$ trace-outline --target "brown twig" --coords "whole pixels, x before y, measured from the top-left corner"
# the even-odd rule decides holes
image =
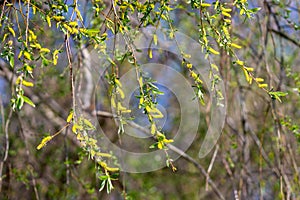
[[[75,110],[76,106],[75,93],[74,77],[73,72],[72,59],[72,55],[70,43],[69,38],[69,34],[68,32],[65,36],[65,44],[66,52],[68,60],[68,64],[70,77],[71,93],[72,102],[72,106],[74,113],[74,118],[76,115]]]
[[[206,184],[206,191],[208,191],[208,185],[209,175],[211,171],[217,155],[219,149],[219,145],[217,144],[214,152],[209,166],[207,171]]]
[[[290,37],[286,34],[281,31],[276,30],[272,28],[268,28],[268,31],[270,31],[276,34],[289,41],[296,45],[298,47],[300,47],[300,43],[298,42],[294,39]]]
[[[5,134],[5,147],[4,156],[0,164],[0,193],[2,188],[2,183],[3,179],[2,175],[4,163],[5,163],[8,157],[9,145],[9,135],[8,130],[10,123],[12,115],[12,110],[11,108],[8,116],[5,123],[4,113],[4,109],[2,99],[0,95],[1,116],[2,120],[2,129]]]
[[[31,159],[30,153],[29,146],[26,138],[24,132],[24,125],[22,119],[21,121],[21,117],[18,112],[17,115],[17,119],[19,123],[20,127],[20,136],[22,139],[25,145],[26,159],[26,163],[28,168],[27,168],[30,173],[32,180],[32,186],[35,194],[36,200],[40,200],[39,195],[37,187],[36,180],[34,176],[34,168],[30,162],[30,157]]]
[[[207,178],[207,180],[208,184],[209,184],[220,199],[225,200],[225,198],[214,182],[209,176],[206,171],[204,167],[200,164],[193,158],[180,149],[175,146],[171,144],[167,144],[167,147],[172,151],[178,154],[187,161],[191,163],[200,171],[203,176]],[[143,127],[136,123],[132,121],[127,121],[127,124],[132,127],[137,129],[148,135],[150,135],[152,136],[150,132],[151,131],[144,127]],[[108,117],[112,118],[113,117],[117,117],[117,116],[111,113],[103,111],[97,111],[96,114],[98,116]]]

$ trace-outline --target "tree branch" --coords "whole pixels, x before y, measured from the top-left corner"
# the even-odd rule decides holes
[[[287,40],[291,42],[297,46],[300,47],[300,43],[298,42],[294,39],[290,37],[284,33],[280,31],[270,28],[268,28],[268,31],[274,32],[276,34]]]
[[[193,164],[201,173],[207,180],[208,184],[209,184],[220,199],[225,200],[225,199],[221,192],[217,187],[213,180],[210,178],[209,177],[204,167],[200,164],[193,158],[180,149],[175,146],[171,144],[167,144],[168,149],[178,154],[187,161]],[[148,129],[144,127],[143,127],[136,123],[132,121],[127,121],[127,123],[128,125],[141,131],[147,135],[153,136],[152,135]],[[117,117],[117,115],[115,115],[109,112],[101,111],[97,111],[96,114],[98,116],[106,117],[110,118]]]

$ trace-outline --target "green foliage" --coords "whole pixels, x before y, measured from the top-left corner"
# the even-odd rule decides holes
[[[254,156],[252,165],[259,166],[261,171],[265,165],[275,171],[276,176],[284,177],[284,180],[276,180],[272,186],[278,191],[279,198],[283,199],[289,194],[299,192],[297,182],[299,174],[292,178],[280,170],[291,163],[280,165],[283,160],[285,140],[280,133],[286,131],[285,137],[295,137],[300,142],[298,113],[293,113],[288,105],[293,103],[292,97],[299,103],[300,85],[300,75],[286,64],[284,51],[290,47],[283,45],[283,39],[299,47],[299,43],[290,32],[298,33],[299,23],[296,19],[299,14],[290,3],[274,0],[263,4],[258,1],[236,0],[231,2],[218,0],[212,1],[194,0],[173,2],[166,0],[145,2],[125,0],[106,1],[100,0],[86,1],[85,5],[80,1],[44,1],[28,0],[16,2],[6,1],[2,2],[0,20],[1,58],[7,62],[9,74],[2,70],[11,87],[11,108],[15,113],[20,124],[17,128],[23,134],[28,130],[40,133],[55,129],[60,130],[43,138],[37,136],[41,141],[34,150],[47,151],[48,148],[67,149],[67,144],[59,145],[59,140],[70,135],[70,131],[74,140],[74,146],[79,145],[79,150],[72,146],[72,150],[76,149],[75,156],[70,159],[66,157],[62,163],[56,162],[57,177],[61,177],[65,173],[77,180],[78,184],[83,185],[84,192],[90,195],[106,189],[107,194],[113,191],[115,182],[120,183],[120,170],[118,162],[112,152],[108,152],[99,144],[93,133],[96,127],[87,115],[77,109],[81,103],[75,91],[77,80],[83,65],[82,50],[90,48],[95,50],[109,65],[105,73],[109,93],[108,98],[113,111],[112,118],[117,121],[117,137],[125,135],[125,126],[134,119],[130,115],[133,111],[125,106],[124,82],[120,82],[120,76],[126,70],[122,68],[124,64],[135,70],[138,89],[138,107],[143,113],[149,123],[148,129],[153,140],[149,148],[156,150],[164,150],[166,166],[174,171],[178,168],[169,154],[169,145],[174,142],[158,124],[159,120],[165,117],[158,107],[158,97],[165,95],[157,86],[155,81],[143,71],[139,57],[143,51],[135,47],[134,40],[139,32],[151,27],[156,30],[150,37],[147,59],[152,60],[156,59],[152,46],[161,45],[160,36],[176,42],[180,54],[179,59],[181,63],[180,71],[192,81],[196,99],[202,104],[201,108],[212,105],[207,99],[209,91],[216,97],[218,106],[224,106],[225,96],[229,96],[230,101],[239,101],[241,108],[230,105],[233,111],[228,119],[226,134],[230,135],[224,144],[220,158],[225,166],[219,166],[220,171],[229,175],[233,182],[232,190],[236,191],[236,185],[240,187],[238,192],[243,193],[248,185],[243,178],[236,184],[232,173],[240,173],[242,177],[249,166],[245,159]],[[192,27],[185,32],[196,37],[209,67],[210,88],[204,84],[202,76],[193,65],[191,55],[187,54],[179,43],[176,33],[181,22],[186,27]],[[122,191],[125,199],[137,199],[142,198],[157,199],[166,197],[159,190],[158,185],[165,181],[161,178],[154,185],[139,184],[146,187],[140,194],[134,192],[127,194],[126,189]],[[11,169],[15,178],[28,188],[35,182],[36,175],[30,167],[25,170]],[[85,164],[85,160],[89,160],[88,169],[95,173],[97,179],[89,182],[76,177],[76,166]],[[45,119],[40,125],[39,119],[34,121],[32,127],[24,127],[31,119],[26,115],[29,111],[23,108],[27,103],[35,112],[42,111],[41,118],[53,119],[56,123],[49,125]],[[252,122],[251,117],[273,122],[268,129],[257,122],[257,127],[265,131],[257,136],[248,129]],[[110,52],[106,45],[112,38],[116,39],[117,35],[121,36],[125,43],[125,52],[115,48]],[[56,198],[62,193],[55,184],[49,184],[48,198]],[[242,154],[243,158],[233,154],[247,148],[253,143],[257,146],[249,156],[245,150]],[[2,125],[7,145],[11,142],[7,136],[12,114],[8,114],[7,126]],[[257,31],[257,27],[249,26],[259,19],[269,26],[262,27]],[[276,146],[276,154],[272,151],[265,153],[264,142],[270,147]],[[292,82],[292,90],[282,86],[285,78]],[[225,79],[226,94],[221,93],[220,84]],[[71,111],[67,115],[58,109],[66,107]],[[272,103],[270,116],[269,109],[257,105],[263,105]],[[289,152],[293,165],[292,171],[296,169],[293,154]],[[199,166],[185,155],[186,159],[199,169]],[[263,188],[269,187],[264,181],[259,180]],[[29,155],[30,144],[25,143],[26,151]],[[276,135],[265,138],[270,132],[276,132]],[[205,118],[208,124],[215,116]],[[80,192],[73,189],[72,193],[75,197]],[[192,172],[193,167],[189,166],[184,170]],[[286,33],[283,24],[291,28]],[[246,141],[250,134],[254,142]],[[165,35],[158,35],[157,30],[161,30]],[[294,56],[290,65],[298,59]],[[40,185],[34,188],[42,187],[42,181],[38,180]],[[251,97],[248,93],[255,93],[255,97]],[[258,96],[264,98],[260,104]],[[190,192],[191,188],[180,188]],[[256,174],[253,179],[262,176]],[[59,108],[49,115],[54,108]],[[291,113],[284,113],[287,108]],[[240,118],[235,118],[240,111]],[[45,148],[50,141],[54,142]],[[268,15],[266,23],[264,15]],[[247,36],[246,32],[254,33]],[[52,91],[47,88],[54,86]],[[200,169],[201,174],[206,170]],[[231,121],[237,123],[232,126]],[[6,164],[6,157],[2,162]],[[276,28],[271,28],[274,23]],[[78,65],[73,63],[78,60]],[[275,59],[270,60],[272,55]],[[207,166],[212,167],[213,163]],[[273,145],[275,139],[277,143]]]
[[[285,118],[280,119],[280,121],[281,125],[285,127],[295,135],[295,138],[297,138],[299,144],[300,142],[300,126],[292,121],[292,119],[288,116],[283,117]]]
[[[280,97],[283,97],[289,94],[285,92],[274,92],[270,91],[269,94],[271,97],[272,98],[278,100],[280,103],[281,101]]]

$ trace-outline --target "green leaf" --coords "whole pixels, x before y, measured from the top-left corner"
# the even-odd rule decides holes
[[[14,55],[9,55],[9,63],[12,68],[14,67]]]
[[[99,179],[104,181],[108,179],[109,178],[105,175],[101,175],[103,176],[99,176]]]
[[[105,180],[101,182],[101,188],[100,186],[99,191],[102,191],[104,189],[106,182],[106,180]]]
[[[23,96],[18,95],[16,102],[16,107],[18,110],[22,110],[20,109],[22,108],[24,104],[24,100]]]
[[[275,91],[277,92],[269,92],[269,94],[274,95],[276,95],[280,97],[285,96],[289,95],[288,94],[287,92]]]
[[[157,148],[157,144],[159,143],[155,143],[150,146],[149,147],[150,149],[154,149]]]
[[[50,61],[47,59],[43,57],[42,60],[43,67],[44,66],[48,66]]]
[[[86,29],[86,33],[90,36],[92,36],[99,33],[100,31],[97,29]]]
[[[153,90],[153,92],[152,90],[153,94],[160,95],[164,95],[164,92],[157,90]]]
[[[22,97],[24,101],[25,102],[33,107],[35,107],[35,104],[28,98],[29,97],[23,96]]]
[[[281,103],[282,102],[280,98],[280,97],[284,97],[284,96],[288,95],[288,93],[279,91],[274,91],[276,92],[271,92],[267,93],[272,97],[270,98],[276,99]]]
[[[108,60],[112,65],[116,66],[116,63],[109,57],[107,58]]]
[[[112,190],[114,188],[110,178],[108,178],[107,183],[107,193],[110,193]]]
[[[260,10],[262,9],[259,7],[255,8],[248,10],[253,14],[255,14]]]

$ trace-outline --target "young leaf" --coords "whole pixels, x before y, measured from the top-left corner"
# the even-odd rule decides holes
[[[279,91],[275,91],[277,92],[269,92],[269,96],[270,94],[271,98],[276,99],[281,103],[282,102],[280,98],[280,97],[284,97],[284,96],[288,95],[288,93]]]
[[[14,67],[14,56],[13,55],[9,55],[9,63],[12,68]]]
[[[28,97],[24,96],[22,96],[24,101],[25,102],[33,107],[35,107],[35,105]]]
[[[106,180],[103,180],[101,183],[101,188],[100,186],[99,191],[102,191],[104,188],[106,184]]]
[[[22,108],[24,104],[24,100],[23,96],[18,95],[17,100],[15,102],[16,107],[18,110],[22,110],[20,109]]]

